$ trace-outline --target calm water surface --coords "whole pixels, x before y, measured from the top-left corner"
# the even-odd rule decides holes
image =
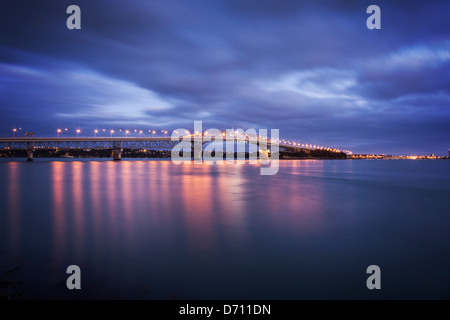
[[[24,298],[175,299],[365,299],[450,298],[450,161],[361,160],[299,161],[281,161],[279,173],[273,176],[260,176],[260,165],[174,165],[171,161],[155,160],[114,162],[110,160],[38,160],[31,164],[19,159],[0,163],[0,294]],[[66,288],[66,267],[72,264],[80,266],[82,273],[82,290],[70,291]],[[382,290],[371,291],[366,288],[366,268],[373,264],[379,265],[382,273]]]

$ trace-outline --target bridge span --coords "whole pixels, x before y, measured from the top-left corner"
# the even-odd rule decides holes
[[[0,149],[7,150],[27,150],[27,161],[33,161],[33,153],[37,148],[46,149],[112,149],[112,160],[121,160],[121,156],[123,149],[147,149],[172,150],[175,146],[181,142],[190,144],[192,152],[199,149],[194,146],[203,145],[215,140],[215,137],[208,137],[192,135],[193,136],[184,136],[174,140],[170,137],[18,137],[0,138]],[[263,148],[271,149],[271,145],[274,141],[266,138],[246,136],[241,138],[234,136],[232,137],[224,137],[220,140],[224,142],[243,142],[257,145]],[[294,151],[300,149],[288,144],[278,143],[280,151]],[[201,157],[201,154],[196,156]]]

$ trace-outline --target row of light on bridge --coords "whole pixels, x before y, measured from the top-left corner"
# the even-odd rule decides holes
[[[304,148],[323,150],[338,152],[343,152],[348,154],[352,154],[352,152],[348,150],[344,150],[322,146],[305,143],[301,143],[297,141],[282,139],[268,139],[265,137],[244,133],[237,131],[222,131],[223,137],[231,133],[230,138],[246,139],[251,141],[255,141],[265,139],[269,142],[283,144],[295,147]],[[196,131],[192,135],[187,129],[183,134],[176,130],[175,129],[175,133],[182,135],[196,137],[208,136],[212,135],[208,132],[202,132]],[[144,132],[144,130],[137,130],[119,129],[119,132],[123,135],[127,136],[131,133],[138,133],[140,137]],[[169,132],[166,130],[148,130],[148,134],[149,133],[153,135],[160,132],[165,136]],[[66,133],[69,131],[66,127],[65,129],[57,129],[57,136],[59,137],[63,132]],[[77,129],[75,130],[77,137],[81,134],[81,129]],[[100,133],[100,130],[96,129],[93,132],[95,136]],[[117,132],[114,130],[109,130],[111,137]],[[22,128],[14,128],[13,131],[14,135],[18,130],[22,130]],[[101,132],[107,132],[107,129],[102,129]]]
[[[323,146],[304,143],[301,143],[297,141],[288,140],[284,139],[269,139],[266,137],[244,133],[237,131],[232,131],[226,130],[228,131],[221,131],[223,137],[231,139],[237,138],[243,140],[256,141],[267,140],[268,142],[275,143],[283,144],[295,147],[313,149],[330,151],[337,152],[343,152],[348,154],[352,154],[352,152],[348,150],[344,150]],[[187,130],[185,130],[185,134],[194,137],[205,137],[203,136],[209,137],[214,135],[207,131],[202,132],[196,131],[192,134]],[[181,136],[181,133],[176,130],[174,131]]]
[[[131,133],[137,133],[141,136],[144,132],[144,130],[136,130],[138,129],[133,130],[123,129],[125,130],[119,129],[118,131],[111,129],[113,130],[101,129],[103,130],[96,129],[94,131],[93,129],[94,136],[102,132],[107,132],[112,135],[116,133],[121,133],[122,135],[125,134],[126,136]],[[169,132],[166,130],[148,130],[148,133],[155,135],[155,134],[160,132],[164,135],[165,135]],[[68,128],[64,128],[66,129],[57,129],[56,131],[58,138],[61,134],[65,133],[69,133],[70,132]],[[14,137],[18,131],[22,130],[22,128],[17,129],[17,128],[12,129]],[[78,136],[82,133],[81,129],[76,129],[75,132],[78,138]]]
[[[123,137],[123,135],[127,136],[131,133],[138,133],[140,137],[144,132],[144,130],[136,130],[138,129],[133,130],[123,129],[125,130],[120,129],[117,131],[112,129],[112,130],[107,131],[111,134],[111,136],[116,133],[120,133]],[[95,136],[101,132],[107,132],[106,128],[101,130],[95,129],[93,132]],[[148,133],[154,135],[158,132],[159,134],[159,130],[148,130]],[[161,130],[160,132],[165,136],[168,132],[167,130]],[[62,131],[63,133],[62,129],[57,129],[58,138]],[[80,128],[76,130],[77,136],[78,136],[81,132]],[[64,131],[68,131],[67,127]]]

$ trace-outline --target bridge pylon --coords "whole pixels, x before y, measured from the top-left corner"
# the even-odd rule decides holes
[[[112,156],[114,161],[121,161],[122,149],[120,146],[114,146],[112,150]]]
[[[34,144],[32,143],[27,143],[27,161],[30,162],[34,160],[34,154],[33,156],[34,148]]]
[[[195,141],[195,139],[192,143],[191,148],[191,156],[193,161],[194,159],[194,163],[202,163],[203,147],[203,145],[201,141]]]

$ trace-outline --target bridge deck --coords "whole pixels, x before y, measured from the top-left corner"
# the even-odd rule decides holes
[[[173,140],[172,137],[61,137],[57,138],[53,137],[0,137],[0,149],[19,149],[42,148],[112,148],[116,147],[129,148],[162,148],[166,149],[171,148],[182,141],[190,143],[200,143],[204,144],[216,140],[214,137],[209,138],[207,137],[181,137]],[[227,142],[244,142],[254,144],[259,144],[263,143],[270,147],[272,141],[260,138],[259,142],[256,138],[231,138],[223,137],[222,141]],[[296,147],[286,144],[279,144],[280,147],[293,149]]]

